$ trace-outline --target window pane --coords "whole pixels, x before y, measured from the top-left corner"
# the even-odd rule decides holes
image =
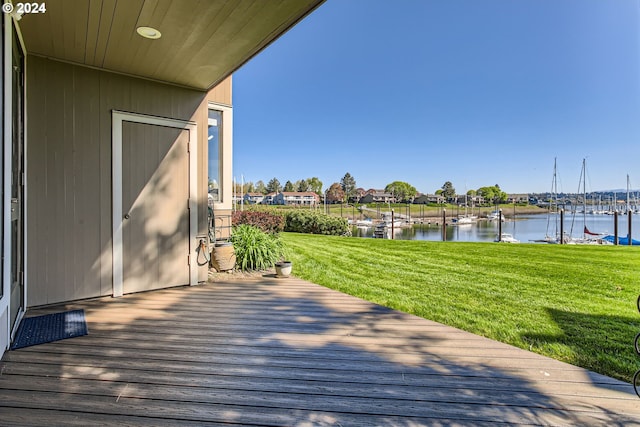
[[[220,151],[221,143],[222,113],[216,110],[210,109],[208,123],[208,190],[210,202],[221,202],[221,155]]]

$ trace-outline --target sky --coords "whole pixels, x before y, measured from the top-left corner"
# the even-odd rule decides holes
[[[550,192],[556,158],[558,191],[578,192],[583,158],[587,165],[587,191],[626,188],[628,173],[632,188],[640,188],[640,0],[329,0],[236,72],[233,78],[234,134],[233,174],[238,182],[277,179],[282,183],[318,176],[326,188],[350,172],[359,188],[383,188],[394,180],[407,182],[423,193],[433,193],[450,180],[458,193],[497,184],[508,193]]]

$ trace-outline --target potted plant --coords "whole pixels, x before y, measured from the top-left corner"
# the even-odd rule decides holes
[[[284,260],[286,261],[280,261],[276,263],[275,262],[276,275],[277,277],[284,278],[288,277],[291,273],[292,269],[292,261],[288,261]]]

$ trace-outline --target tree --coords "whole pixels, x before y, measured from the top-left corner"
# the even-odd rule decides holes
[[[285,184],[283,191],[287,192],[291,192],[295,191],[295,189],[293,183],[290,183],[292,182],[288,180]]]
[[[282,188],[280,183],[277,178],[273,177],[269,182],[266,187],[267,192],[270,193],[278,193],[280,192]]]
[[[309,186],[310,191],[314,192],[319,195],[322,195],[323,191],[323,183],[317,177],[307,178],[307,182]]]
[[[305,192],[310,191],[310,187],[308,183],[305,179],[303,179],[298,183],[297,190],[300,192]]]
[[[342,185],[339,183],[333,183],[327,191],[326,198],[328,203],[336,203],[344,201],[345,193],[343,189],[342,190]]]
[[[345,194],[345,199],[347,200],[354,196],[355,196],[356,182],[354,178],[347,172],[341,180],[340,185]]]
[[[453,200],[456,196],[455,188],[454,188],[452,182],[448,181],[443,184],[442,189],[442,196],[448,201],[449,201]]]
[[[495,184],[497,185],[491,186],[482,187],[477,190],[477,194],[482,196],[486,202],[493,203],[498,203],[505,202],[507,198],[507,194],[500,189],[499,185]]]
[[[385,192],[393,194],[397,201],[404,201],[411,202],[415,197],[417,192],[416,188],[409,184],[405,182],[399,181],[395,181],[385,186]]]
[[[255,191],[259,193],[266,194],[267,192],[266,186],[262,180],[260,180],[256,182],[255,187]]]

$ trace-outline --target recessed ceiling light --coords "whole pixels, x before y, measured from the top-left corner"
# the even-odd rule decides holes
[[[151,27],[141,26],[136,29],[137,33],[141,36],[150,39],[159,39],[161,36],[161,32],[156,29]]]

